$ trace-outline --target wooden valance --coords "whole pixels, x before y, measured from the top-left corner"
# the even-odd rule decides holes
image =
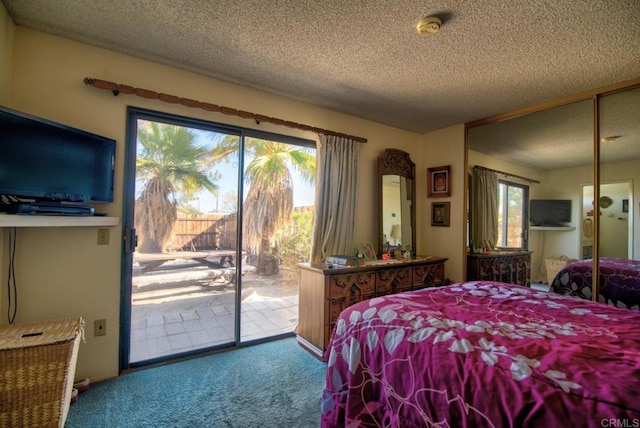
[[[221,113],[227,115],[253,120],[257,123],[264,122],[296,129],[327,135],[331,135],[350,139],[362,143],[366,143],[367,139],[311,126],[254,113],[191,99],[163,93],[159,93],[154,91],[111,82],[93,78],[84,78],[84,84],[100,89],[111,90],[115,97],[121,93],[131,95],[135,95],[149,99],[157,99],[166,103],[177,104],[192,108],[198,108],[207,111]]]

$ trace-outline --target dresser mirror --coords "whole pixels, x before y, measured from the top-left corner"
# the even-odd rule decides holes
[[[411,254],[415,255],[416,230],[415,225],[416,221],[415,214],[415,164],[411,161],[409,153],[396,149],[386,149],[379,159],[379,199],[380,203],[379,210],[379,253],[389,253],[393,254],[397,251],[403,252],[409,250]]]

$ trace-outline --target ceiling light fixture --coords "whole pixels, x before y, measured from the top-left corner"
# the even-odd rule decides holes
[[[442,20],[435,16],[429,16],[421,19],[418,23],[416,27],[418,33],[422,35],[432,35],[438,32],[442,24]]]
[[[622,137],[619,135],[615,135],[613,136],[603,137],[601,140],[602,143],[609,143],[613,142],[617,140]]]

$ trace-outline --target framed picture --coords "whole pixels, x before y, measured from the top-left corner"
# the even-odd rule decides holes
[[[445,197],[451,195],[450,186],[450,166],[439,166],[441,167],[428,168],[427,179],[428,197]]]
[[[366,243],[361,245],[361,248],[365,258],[365,260],[376,260],[377,258],[376,253],[374,249],[372,244],[368,243]]]
[[[431,225],[435,226],[450,227],[450,202],[432,202],[431,219]]]

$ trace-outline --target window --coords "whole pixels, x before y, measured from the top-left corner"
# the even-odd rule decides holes
[[[528,215],[529,197],[529,190],[528,186],[503,180],[499,180],[499,186],[498,197],[499,201],[498,218],[498,246],[505,247],[512,247],[526,249],[528,248],[528,243],[526,229]]]

